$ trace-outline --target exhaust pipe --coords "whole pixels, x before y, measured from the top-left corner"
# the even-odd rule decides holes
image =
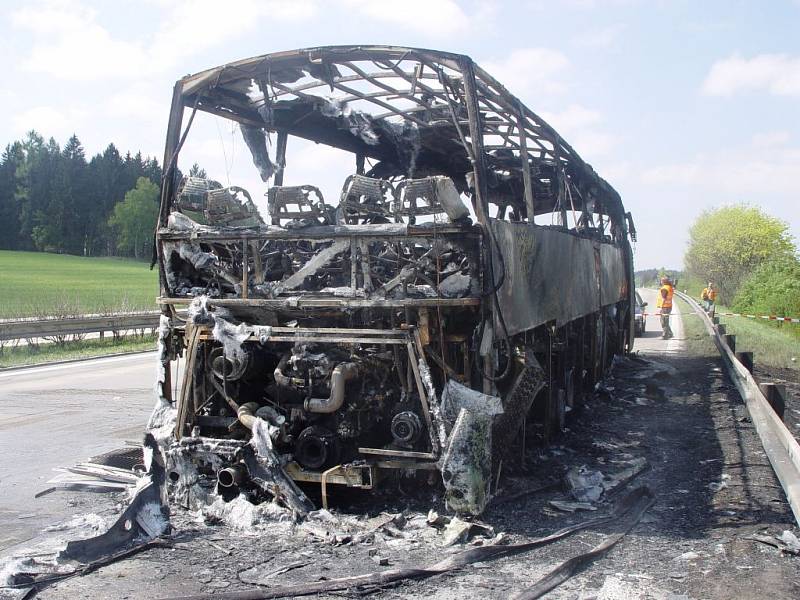
[[[314,413],[330,414],[341,408],[344,402],[345,388],[345,383],[350,380],[356,377],[358,373],[358,365],[355,363],[341,363],[333,369],[331,376],[330,395],[328,398],[309,398],[305,401],[304,406],[305,410]]]
[[[245,466],[241,464],[236,464],[229,467],[219,470],[217,474],[217,480],[220,487],[229,488],[240,485],[246,481],[249,476],[249,474]]]

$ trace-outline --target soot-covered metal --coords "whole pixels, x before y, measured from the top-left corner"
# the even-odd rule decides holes
[[[163,312],[157,410],[149,426],[164,455],[173,500],[187,506],[244,495],[253,502],[276,500],[302,516],[313,507],[307,484],[320,486],[323,505],[332,484],[370,490],[404,476],[429,480],[437,471],[451,509],[478,515],[490,497],[492,479],[527,415],[541,419],[547,433],[563,425],[563,415],[603,373],[613,357],[630,346],[632,262],[628,236],[629,219],[616,192],[549,126],[466,56],[409,48],[354,46],[306,49],[255,57],[189,76],[176,83],[168,131],[156,248]],[[212,179],[178,176],[178,159],[198,110],[237,122],[264,189],[224,186]],[[292,143],[298,137],[352,154],[352,171],[343,174],[339,198],[324,198],[317,181],[284,186],[284,174],[292,169]],[[268,214],[261,217],[252,198],[264,195]]]

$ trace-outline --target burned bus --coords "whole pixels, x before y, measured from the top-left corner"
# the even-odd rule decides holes
[[[538,419],[545,434],[563,427],[564,416],[603,375],[614,356],[632,348],[632,221],[619,196],[553,129],[467,56],[421,49],[380,46],[335,46],[280,52],[234,62],[180,79],[175,85],[168,128],[154,260],[160,273],[161,330],[157,405],[148,427],[164,453],[172,496],[187,505],[243,495],[254,502],[274,499],[301,515],[312,508],[307,486],[319,486],[323,505],[333,485],[372,490],[401,476],[437,479],[453,511],[479,515],[489,498],[490,483],[527,419]],[[256,190],[211,174],[180,175],[179,159],[189,146],[194,117],[205,112],[222,119],[237,131],[252,163]],[[324,145],[346,157],[334,192],[292,175],[294,149],[307,149],[309,142]]]

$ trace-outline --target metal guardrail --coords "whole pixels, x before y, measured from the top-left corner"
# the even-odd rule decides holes
[[[158,328],[160,316],[158,311],[151,312],[131,313],[108,315],[82,315],[73,317],[46,319],[27,319],[0,321],[0,341],[24,339],[36,339],[50,337],[95,333]]]
[[[720,352],[727,371],[745,402],[751,419],[767,456],[784,490],[796,521],[800,525],[800,445],[772,408],[750,372],[737,358],[715,325],[693,298],[676,291],[677,295],[693,308],[699,315],[706,329]]]

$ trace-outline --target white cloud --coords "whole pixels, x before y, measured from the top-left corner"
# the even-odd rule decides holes
[[[556,5],[550,0],[528,0],[526,4],[527,7],[534,10],[552,12],[555,5],[558,9],[569,9],[579,11],[603,9],[624,8],[632,7],[641,4],[641,0],[560,0]]]
[[[294,0],[290,2],[247,0],[229,0],[222,2],[215,0],[186,0],[169,5],[171,9],[167,13],[148,50],[151,56],[175,64],[187,57],[257,29],[261,19],[268,17],[273,21],[292,21],[312,17],[316,10],[316,3],[306,0]]]
[[[597,159],[609,156],[617,146],[618,142],[618,137],[612,134],[602,131],[597,130],[577,132],[567,140],[583,159],[593,164]]]
[[[585,107],[578,104],[571,104],[561,111],[555,112],[543,111],[540,114],[549,124],[558,130],[562,129],[576,131],[599,123],[602,119],[599,112]]]
[[[105,113],[109,116],[117,118],[133,118],[157,123],[162,126],[166,121],[169,108],[169,96],[159,99],[159,94],[155,93],[149,86],[141,83],[136,83],[116,93],[103,102]]]
[[[135,79],[171,69],[189,56],[211,47],[220,45],[256,28],[261,20],[268,16],[273,21],[288,21],[311,17],[315,14],[317,5],[313,0],[296,0],[292,2],[247,0],[229,0],[224,3],[213,0],[184,0],[180,2],[153,2],[163,13],[157,20],[160,25],[154,34],[132,41],[119,39],[97,21],[97,11],[77,2],[45,2],[24,7],[12,13],[11,22],[17,28],[33,33],[33,43],[29,56],[21,62],[23,69],[47,74],[66,80],[86,81],[116,78]]]
[[[382,21],[402,28],[414,30],[428,35],[451,35],[464,32],[470,27],[471,20],[454,0],[405,0],[400,7],[387,6],[387,4],[373,0],[340,0],[348,9],[373,20]]]
[[[560,95],[569,88],[565,76],[570,66],[570,61],[562,52],[548,48],[524,48],[513,51],[503,59],[482,61],[481,66],[522,100],[563,136],[567,141],[585,160],[592,161],[609,155],[617,143],[617,138],[602,130],[603,117],[599,112],[577,103],[572,103],[561,109],[548,111],[538,109],[543,103],[543,96]]]
[[[800,57],[795,57],[784,54],[761,54],[750,58],[744,58],[737,55],[715,62],[712,66],[702,86],[702,92],[708,95],[727,96],[740,92],[764,90],[774,95],[791,96],[800,96]]]
[[[634,172],[634,165],[629,161],[624,160],[620,161],[612,161],[606,162],[598,169],[598,173],[613,186],[618,188],[620,184],[628,181]]]
[[[76,3],[58,2],[42,2],[37,7],[27,6],[14,12],[11,19],[15,26],[28,29],[38,34],[49,35],[59,33],[66,30],[78,30],[84,27],[87,22],[95,19],[95,11],[85,6]]]
[[[58,109],[51,106],[41,105],[26,110],[13,116],[12,120],[14,131],[18,134],[23,134],[33,129],[47,137],[53,136],[61,143],[74,133],[79,132],[87,116],[86,111],[78,108]]]
[[[504,58],[481,61],[482,67],[521,99],[534,98],[543,93],[553,94],[565,91],[566,85],[560,77],[571,64],[565,55],[559,51],[547,48],[522,48],[514,50]]]
[[[795,198],[795,202],[800,202],[800,195],[796,183],[797,174],[800,170],[800,148],[782,148],[780,152],[765,156],[756,152],[752,145],[712,155],[699,155],[690,161],[660,165],[643,170],[640,177],[643,184],[662,187],[673,187],[678,186],[717,192],[724,194],[734,201],[738,200],[765,201],[768,194],[773,194],[780,197]]]
[[[540,116],[560,133],[576,151],[585,159],[590,161],[609,155],[617,143],[616,137],[601,130],[598,126],[602,126],[603,118],[599,112],[578,104],[571,104],[562,110],[553,112],[547,111],[541,111]]]
[[[790,134],[786,131],[773,131],[753,135],[752,144],[755,148],[773,148],[777,146],[782,146],[788,143],[790,139]]]
[[[147,64],[142,47],[138,44],[114,39],[109,32],[96,22],[96,11],[77,3],[47,3],[36,6],[27,6],[12,13],[12,22],[15,27],[29,30],[34,34],[35,42],[30,54],[22,63],[23,68],[35,72],[47,73],[64,79],[85,81],[102,78],[112,75],[129,76],[131,72],[139,73]]]
[[[597,30],[587,31],[574,37],[573,40],[577,45],[592,48],[599,48],[603,49],[612,47],[620,38],[627,26],[622,23],[616,23]]]

